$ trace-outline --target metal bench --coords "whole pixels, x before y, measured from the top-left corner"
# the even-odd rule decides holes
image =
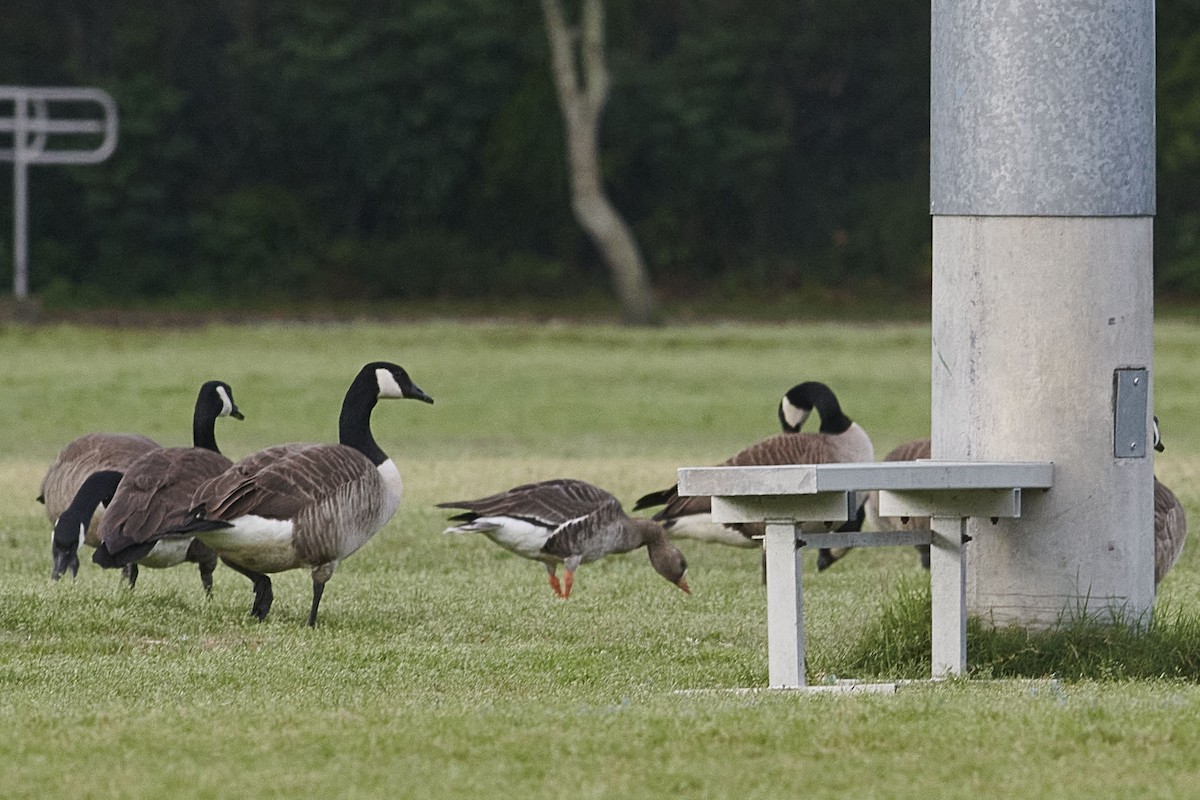
[[[912,462],[893,462],[743,467],[679,468],[679,494],[712,496],[712,521],[724,523],[765,522],[769,684],[773,688],[806,688],[801,561],[802,547],[888,546],[930,544],[930,574],[932,597],[932,677],[961,673],[966,667],[966,581],[964,544],[967,518],[1020,518],[1023,490],[1049,490],[1054,475],[1052,462],[970,462],[924,460]],[[880,516],[931,517],[931,531],[801,533],[801,522],[844,522],[852,517],[858,505],[856,493],[879,490]]]

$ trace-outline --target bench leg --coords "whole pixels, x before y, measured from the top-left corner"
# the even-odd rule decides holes
[[[773,688],[799,688],[806,686],[805,663],[805,642],[803,610],[801,566],[801,549],[797,547],[797,529],[793,523],[767,522],[764,543],[766,558],[769,686]]]
[[[935,518],[931,520],[933,535],[930,551],[930,572],[932,603],[932,677],[936,679],[965,672],[966,666],[966,578],[964,541],[967,520],[963,518]]]

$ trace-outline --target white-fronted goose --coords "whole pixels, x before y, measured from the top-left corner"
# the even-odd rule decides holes
[[[287,444],[268,448],[249,456],[199,487],[192,498],[188,519],[173,531],[197,536],[216,551],[227,565],[247,576],[254,584],[255,598],[250,613],[261,621],[267,616],[274,598],[269,574],[299,568],[311,568],[313,593],[308,625],[314,627],[324,587],[340,561],[358,550],[391,518],[399,505],[403,486],[398,468],[377,444],[370,430],[371,413],[380,398],[413,399],[432,404],[434,400],[418,388],[400,366],[386,362],[372,362],[363,367],[345,394],[339,422],[339,444]]]
[[[1154,484],[1155,587],[1159,585],[1181,554],[1187,534],[1187,524],[1185,512],[1180,502],[1173,492],[1155,477]],[[1153,421],[1154,449],[1160,453],[1165,449],[1161,441],[1157,417]]]
[[[219,452],[215,437],[215,420],[226,415],[239,420],[245,418],[234,403],[231,388],[221,381],[209,381],[202,385],[197,398],[193,422],[193,446],[165,448],[149,451],[130,464],[124,472],[98,531],[100,543],[93,555],[93,561],[105,568],[124,567],[131,586],[136,585],[139,565],[154,568],[166,568],[186,562],[197,563],[206,593],[211,593],[212,573],[216,565],[216,554],[202,544],[188,539],[160,540],[165,531],[186,519],[193,493],[203,482],[227,469],[233,462]]]
[[[654,570],[686,592],[690,592],[686,579],[686,560],[670,542],[663,527],[652,521],[628,517],[615,496],[581,480],[555,479],[521,486],[480,499],[439,503],[437,507],[466,511],[449,519],[462,523],[446,529],[446,533],[482,533],[494,542],[520,556],[542,562],[547,570],[549,583],[559,597],[566,599],[571,595],[575,571],[581,565],[615,553],[624,553],[645,546]],[[560,585],[555,570],[561,562],[565,567],[564,582]]]
[[[785,431],[748,447],[724,462],[722,466],[750,466],[860,462],[873,460],[873,446],[867,433],[843,412],[833,391],[821,382],[804,382],[786,392],[779,406],[779,419]],[[653,518],[663,523],[673,537],[694,538],[743,547],[759,547],[754,537],[762,537],[764,525],[744,524],[723,525],[711,522],[711,498],[701,496],[679,497],[676,486],[645,495],[636,501],[634,510],[665,505]],[[820,417],[820,427],[817,433],[804,433],[799,430],[815,407]],[[862,520],[861,508],[859,518],[842,526],[841,530],[857,530]],[[817,523],[806,527],[816,531],[826,529]],[[823,548],[818,557],[819,565],[827,552]]]

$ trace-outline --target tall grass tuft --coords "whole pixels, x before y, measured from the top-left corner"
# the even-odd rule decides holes
[[[968,622],[969,675],[982,678],[1036,678],[1055,677],[1066,680],[1109,680],[1164,679],[1195,681],[1200,679],[1200,614],[1166,606],[1157,608],[1146,623],[1117,614],[1102,618],[1086,615],[1065,616],[1047,630],[994,625],[973,616]],[[928,583],[914,577],[901,578],[881,600],[878,614],[848,654],[848,668],[854,674],[920,679],[930,677],[931,601]]]

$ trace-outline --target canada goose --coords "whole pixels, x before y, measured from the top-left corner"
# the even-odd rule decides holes
[[[882,531],[927,530],[931,525],[928,517],[880,517],[879,512],[879,499],[877,491],[870,491],[866,501],[866,514],[871,530]],[[884,457],[885,462],[910,461],[931,458],[931,439],[925,438],[910,441],[897,446]],[[930,554],[928,545],[916,545],[921,565],[927,570],[930,566]],[[842,548],[832,551],[829,566],[844,556],[851,548]]]
[[[144,453],[160,447],[158,443],[143,435],[112,433],[90,433],[77,438],[63,448],[49,467],[41,482],[37,500],[44,504],[48,520],[53,526],[71,504],[85,479],[94,472],[105,470],[123,470]],[[99,543],[95,532],[104,509],[97,506],[86,531],[86,541],[89,546],[94,547]]]
[[[1155,587],[1157,587],[1180,556],[1187,533],[1187,524],[1185,512],[1180,502],[1173,492],[1155,477],[1154,486]],[[1157,419],[1155,416],[1153,427],[1154,449],[1160,453],[1165,449],[1161,441]]]
[[[346,392],[339,420],[339,444],[285,444],[264,449],[245,458],[199,487],[193,495],[186,521],[176,526],[172,533],[194,535],[214,549],[225,563],[251,580],[256,594],[250,613],[260,621],[266,617],[274,600],[269,574],[304,567],[311,568],[313,593],[308,625],[314,627],[324,587],[340,561],[358,550],[391,518],[398,507],[403,489],[400,471],[374,440],[370,427],[371,412],[380,398],[413,399],[432,404],[434,400],[417,387],[402,367],[386,362],[366,363]]]
[[[843,412],[833,391],[823,383],[810,381],[796,385],[786,393],[779,406],[779,418],[785,431],[748,447],[724,462],[723,466],[747,466],[857,462],[873,461],[873,446],[867,433]],[[652,519],[661,521],[673,536],[708,540],[741,547],[760,547],[755,537],[761,538],[765,527],[761,524],[741,524],[721,525],[710,522],[711,499],[703,496],[680,497],[677,486],[642,496],[635,503],[634,510],[665,505]],[[820,428],[818,433],[804,433],[799,430],[815,407],[820,417]],[[839,530],[857,531],[862,521],[861,508],[858,518],[843,525]],[[826,530],[820,523],[811,523],[804,528],[815,531]],[[822,563],[828,551],[822,548],[818,556],[818,564]]]
[[[206,593],[211,593],[213,571],[216,565],[216,554],[200,543],[185,539],[160,541],[162,533],[172,526],[184,521],[194,491],[205,480],[224,471],[233,463],[218,451],[214,430],[216,418],[226,416],[241,420],[245,418],[234,403],[231,388],[221,381],[209,381],[202,385],[197,397],[193,421],[193,447],[158,448],[145,453],[126,468],[98,531],[100,541],[92,560],[105,568],[123,567],[131,587],[136,585],[139,565],[155,568],[171,567],[187,561],[197,563]]]
[[[53,558],[52,579],[56,581],[68,570],[72,578],[76,577],[79,565],[78,548],[84,541],[95,511],[110,504],[118,484],[122,477],[121,471],[103,470],[90,474],[79,488],[70,504],[57,518],[52,536],[52,554]]]
[[[542,562],[547,570],[550,586],[560,598],[567,599],[571,595],[575,571],[581,565],[614,553],[624,553],[645,546],[654,570],[689,594],[684,556],[670,542],[663,527],[652,521],[628,517],[615,496],[581,480],[555,479],[520,486],[481,499],[439,503],[438,508],[467,509],[449,519],[463,523],[446,529],[445,533],[482,533],[497,544],[523,557]],[[565,580],[560,584],[555,572],[559,563],[565,564]]]

